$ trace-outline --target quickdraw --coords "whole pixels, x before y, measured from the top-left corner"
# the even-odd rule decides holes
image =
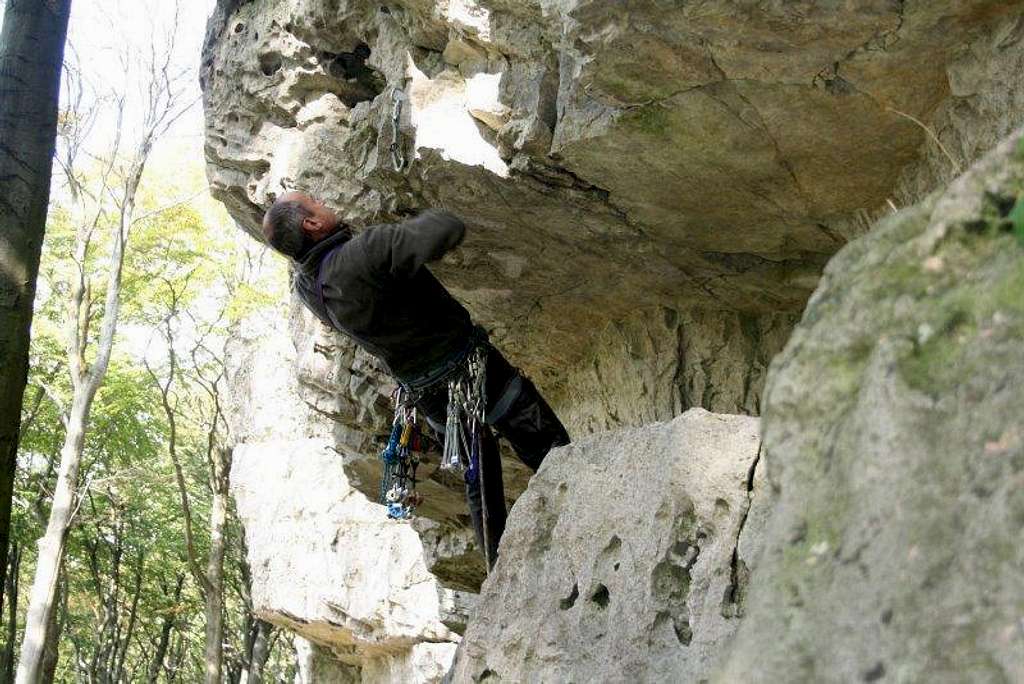
[[[491,568],[486,483],[481,461],[486,412],[486,347],[480,345],[475,348],[468,358],[466,371],[449,381],[449,398],[444,446],[441,468],[456,472],[463,472],[466,483],[474,483],[479,477],[479,486],[482,505],[482,529],[484,554],[487,559],[488,575]]]
[[[416,410],[409,405],[402,389],[398,388],[394,394],[395,408],[395,415],[388,443],[381,452],[383,467],[379,502],[387,506],[387,514],[390,519],[406,520],[412,517],[416,507],[422,504],[423,498],[416,490],[416,472],[420,462],[420,454],[422,450],[422,438],[417,420]]]
[[[486,351],[482,346],[476,348],[470,355],[467,362],[467,371],[450,380],[448,384],[448,405],[444,447],[440,468],[455,472],[465,472],[467,480],[472,482],[477,470],[482,432],[486,413],[485,371]]]
[[[389,148],[392,158],[393,166],[396,171],[401,171],[405,165],[405,160],[400,135],[400,124],[403,98],[403,94],[401,90],[395,89],[392,93],[391,142]]]

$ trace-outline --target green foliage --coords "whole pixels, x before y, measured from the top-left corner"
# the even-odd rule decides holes
[[[1009,214],[1008,219],[1011,223],[1013,227],[1013,232],[1017,239],[1019,245],[1024,247],[1024,194],[1017,199],[1013,208]]]
[[[182,507],[168,448],[170,428],[157,383],[168,380],[170,350],[178,357],[169,398],[174,411],[179,453],[189,493],[198,555],[203,558],[208,551],[210,494],[207,443],[213,401],[201,381],[214,375],[232,326],[267,307],[283,309],[287,291],[285,274],[276,261],[263,261],[262,249],[235,229],[221,207],[206,194],[201,162],[195,156],[188,164],[176,159],[152,164],[144,178],[124,265],[120,326],[108,372],[93,404],[82,466],[81,503],[68,536],[62,585],[60,653],[56,681],[102,681],[114,666],[109,652],[112,645],[124,649],[124,681],[143,681],[164,625],[171,624],[171,642],[165,665],[176,670],[176,682],[203,680],[204,617],[202,595],[187,565]],[[80,268],[72,257],[77,235],[88,220],[94,228],[82,267],[90,275],[91,335],[96,336],[109,272],[107,255],[117,227],[117,208],[107,205],[91,213],[59,196],[50,210],[33,331],[31,368],[17,478],[12,538],[21,550],[19,622],[23,620],[35,562],[35,542],[43,533],[64,435],[62,417],[73,396],[66,355],[68,297]],[[251,628],[240,526],[233,520],[227,530],[225,621],[225,671],[240,668],[246,633]],[[287,640],[280,638],[269,663],[270,672],[284,676],[292,662]],[[125,632],[134,613],[133,638],[125,641]]]

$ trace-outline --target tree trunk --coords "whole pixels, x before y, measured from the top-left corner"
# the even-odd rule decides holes
[[[223,624],[225,529],[227,514],[229,493],[228,488],[231,453],[230,448],[214,448],[214,465],[213,494],[210,513],[210,532],[211,540],[206,572],[207,586],[205,606],[206,620],[205,671],[205,680],[207,684],[220,684],[223,664]]]
[[[29,343],[36,282],[46,220],[56,129],[61,68],[71,0],[7,0],[0,39],[0,236],[0,355],[0,463],[0,606],[6,572],[12,495],[24,388],[27,380]]]
[[[68,423],[50,515],[45,534],[38,542],[38,555],[36,571],[30,594],[29,605],[17,675],[17,684],[39,684],[42,673],[42,660],[47,641],[47,628],[54,610],[57,581],[62,562],[64,546],[68,529],[75,511],[79,468],[84,447],[86,427],[95,390],[90,393],[76,391]]]
[[[164,666],[164,662],[170,642],[177,612],[177,605],[180,600],[185,575],[178,575],[173,598],[173,604],[168,610],[163,621],[160,638],[149,667],[147,678],[148,684],[156,684]]]
[[[41,684],[53,684],[59,657],[59,640],[64,620],[58,620],[58,610],[52,610],[48,620],[44,651],[42,659],[40,676],[39,680]],[[58,587],[55,602],[66,601],[67,590],[65,577],[64,587]]]
[[[262,684],[265,665],[270,653],[270,637],[274,628],[270,623],[257,619],[255,627],[255,637],[251,657],[249,661],[247,674],[242,680],[247,684]]]
[[[138,606],[142,591],[142,585],[144,562],[144,557],[136,564],[135,585],[128,623],[124,636],[120,641],[120,649],[115,644],[115,662],[110,680],[116,684],[120,682],[123,676],[125,660],[127,656],[127,652],[137,624]]]
[[[8,605],[8,612],[5,647],[0,662],[0,681],[9,682],[13,680],[14,668],[15,645],[17,636],[17,616],[19,592],[18,583],[21,552],[16,543],[11,546],[9,569],[6,581],[6,589]]]

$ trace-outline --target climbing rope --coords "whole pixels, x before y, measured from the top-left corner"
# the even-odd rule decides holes
[[[395,414],[388,442],[381,453],[383,468],[379,501],[387,507],[388,518],[403,520],[411,518],[415,510],[423,501],[423,496],[416,491],[416,472],[420,462],[420,453],[422,449],[422,441],[415,408],[411,407],[401,387],[396,390],[393,398],[395,403]]]

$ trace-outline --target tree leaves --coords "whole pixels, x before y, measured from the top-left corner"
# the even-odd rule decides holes
[[[1016,202],[1008,217],[1013,226],[1013,232],[1017,239],[1019,244],[1024,248],[1024,195],[1021,195]]]

